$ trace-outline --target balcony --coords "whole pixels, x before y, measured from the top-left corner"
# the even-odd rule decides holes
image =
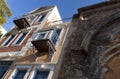
[[[21,29],[25,28],[30,27],[30,25],[26,19],[24,18],[19,18],[21,19],[17,19],[13,21],[18,28]]]
[[[52,51],[56,51],[52,43],[49,39],[43,39],[39,40],[36,40],[32,41],[32,43],[39,52],[49,52],[49,49],[52,49]]]
[[[50,52],[48,53],[52,52],[55,52],[56,50],[55,51],[55,46],[58,40],[59,36],[60,33],[56,30],[51,30],[49,31],[42,32],[38,32],[34,34],[33,35],[33,39],[32,43],[39,52]]]

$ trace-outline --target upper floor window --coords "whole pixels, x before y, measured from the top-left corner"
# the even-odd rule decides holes
[[[55,29],[57,30],[53,30],[52,33],[52,34],[50,38],[54,45],[56,45],[57,42],[60,34],[61,33],[61,29]]]
[[[51,30],[43,32],[38,33],[33,36],[33,39],[36,40],[48,39],[49,38],[55,46],[57,42],[62,29],[53,29],[55,30]]]
[[[15,41],[14,45],[17,45],[21,43],[27,34],[28,33],[24,33],[20,34],[20,35],[16,41]]]
[[[0,79],[2,79],[2,78],[6,72],[9,68],[12,63],[12,61],[0,61]]]
[[[61,29],[57,29],[56,31],[58,35],[59,36],[61,32],[62,29],[60,28]]]
[[[41,32],[43,33],[39,33],[35,35],[35,40],[40,40],[44,38],[46,34],[46,32]]]
[[[38,20],[38,22],[42,22],[46,15],[46,14],[42,15],[41,15]]]
[[[26,17],[27,21],[32,21],[36,18],[32,15],[30,16],[28,16]]]
[[[12,40],[15,36],[16,35],[10,35],[7,39],[3,44],[2,46],[7,46]]]

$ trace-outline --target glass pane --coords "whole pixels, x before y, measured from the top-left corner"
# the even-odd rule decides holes
[[[44,39],[44,37],[46,33],[42,33],[41,35]]]
[[[21,42],[25,37],[27,33],[23,33],[23,34],[18,40],[15,44],[20,44]]]
[[[15,75],[14,79],[23,79],[27,71],[28,70],[18,70],[17,74]]]
[[[54,30],[52,36],[51,35],[51,40],[53,43],[55,45],[58,39],[58,35],[56,31],[57,30]]]
[[[56,31],[59,37],[60,34],[62,29],[57,29]]]
[[[35,40],[39,40],[43,39],[46,33],[38,33],[36,37],[35,36]]]
[[[38,70],[34,78],[35,79],[47,79],[48,75],[49,75],[49,71],[40,71]]]
[[[12,63],[12,61],[0,61],[0,79],[2,79],[2,78],[6,72],[9,68]]]
[[[10,37],[4,45],[4,46],[8,45],[10,41],[14,38],[14,35],[11,35]]]
[[[40,22],[44,19],[46,15],[42,15],[41,19],[40,17],[38,21],[39,22]]]

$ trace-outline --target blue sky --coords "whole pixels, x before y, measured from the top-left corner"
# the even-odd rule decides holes
[[[57,6],[59,11],[62,18],[62,19],[72,17],[73,15],[73,14],[77,13],[77,9],[81,7],[83,7],[89,5],[90,5],[104,1],[106,0],[6,0],[7,3],[12,13],[12,16],[11,17],[7,19],[7,23],[6,23],[3,25],[6,30],[9,31],[12,26],[14,25],[13,22],[14,18],[17,17],[21,16],[26,13],[37,8],[44,6],[56,5]]]

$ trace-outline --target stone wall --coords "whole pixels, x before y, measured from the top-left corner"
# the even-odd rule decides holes
[[[63,47],[64,58],[63,58],[59,74],[58,79],[115,79],[119,79],[120,77],[119,75],[115,75],[119,73],[120,73],[120,71],[116,71],[119,65],[116,66],[112,68],[107,63],[109,62],[118,55],[119,55],[120,51],[119,53],[120,44],[119,46],[120,40],[120,3],[110,2],[103,2],[105,3],[101,3],[95,6],[91,6],[80,9],[78,9],[80,13],[74,15],[73,18],[71,26],[69,32],[68,30],[68,35],[66,41],[65,39],[64,49]],[[98,5],[101,5],[104,4],[102,7]],[[80,18],[82,17],[83,19]]]

